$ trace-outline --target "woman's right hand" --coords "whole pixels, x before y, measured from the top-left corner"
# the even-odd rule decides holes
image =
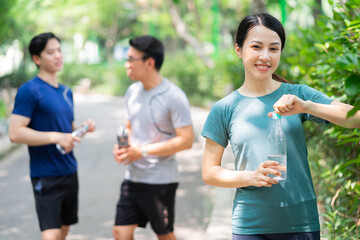
[[[274,184],[278,184],[278,181],[268,176],[269,174],[279,176],[282,174],[280,172],[274,169],[275,168],[279,165],[279,163],[275,161],[263,161],[259,166],[253,173],[253,177],[251,181],[251,185],[253,186],[260,187],[270,187]]]

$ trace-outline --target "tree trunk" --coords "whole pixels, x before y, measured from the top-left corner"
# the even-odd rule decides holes
[[[200,42],[193,36],[189,33],[184,22],[182,20],[175,5],[172,0],[168,0],[169,8],[172,21],[174,27],[180,38],[193,47],[197,56],[199,56],[205,63],[207,67],[212,68],[214,67],[214,63],[212,59],[208,56],[206,54],[204,48]]]
[[[263,13],[267,13],[267,9],[265,4],[263,0],[253,0],[251,3],[250,7],[252,14]]]
[[[111,62],[113,59],[113,55],[112,55],[114,47],[115,44],[118,36],[118,32],[119,28],[117,18],[115,18],[115,22],[113,26],[111,26],[108,30],[108,36],[105,42],[106,52],[106,57],[109,62]]]
[[[315,22],[318,18],[318,16],[322,14],[322,0],[316,0],[315,3],[314,7],[313,8],[313,15]]]

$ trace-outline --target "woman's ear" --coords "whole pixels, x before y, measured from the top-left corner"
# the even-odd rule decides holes
[[[241,48],[237,45],[239,44],[235,43],[235,50],[238,57],[241,58]]]

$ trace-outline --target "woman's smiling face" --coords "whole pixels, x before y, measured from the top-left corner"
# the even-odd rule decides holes
[[[242,58],[245,70],[245,78],[251,80],[251,79],[268,80],[272,80],[272,75],[278,67],[280,61],[281,53],[281,40],[277,33],[262,25],[258,25],[249,30],[249,31],[242,47],[236,45],[236,51],[239,57]]]

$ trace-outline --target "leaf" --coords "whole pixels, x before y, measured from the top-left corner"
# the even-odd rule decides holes
[[[340,166],[336,171],[339,171],[349,165],[356,164],[360,164],[360,156],[359,154],[358,158],[348,161]]]
[[[344,21],[347,27],[349,27],[351,23],[350,22],[348,19],[344,19]]]
[[[360,24],[360,20],[353,20],[352,22],[351,20],[351,25],[349,26],[355,26]]]
[[[352,137],[356,137],[354,136],[360,137],[360,134],[358,133],[352,133],[350,134],[342,134],[338,136],[338,139],[346,139]]]
[[[337,65],[343,68],[348,68],[353,66],[357,66],[358,62],[357,57],[355,54],[351,53],[347,53],[343,55],[338,57],[336,60]]]
[[[359,137],[355,137],[353,138],[349,138],[344,140],[337,143],[336,146],[343,145],[347,143],[355,142],[358,143],[360,139]]]
[[[348,112],[347,116],[348,118],[354,115],[355,115],[356,112],[360,110],[360,102],[359,102],[355,104],[353,109]]]
[[[347,95],[352,96],[356,95],[360,93],[360,75],[352,74],[352,75],[348,77],[345,81],[345,91]]]
[[[316,43],[315,42],[314,46],[319,49],[322,50],[326,50],[326,46],[324,44]]]

